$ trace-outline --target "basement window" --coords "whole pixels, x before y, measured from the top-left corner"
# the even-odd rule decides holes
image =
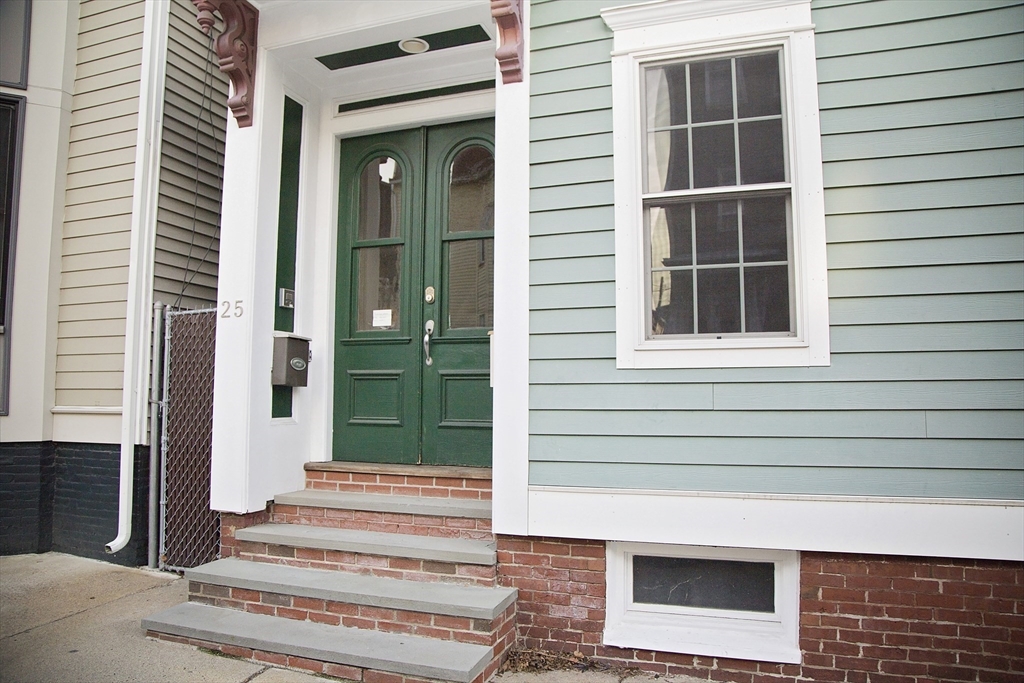
[[[609,645],[680,653],[790,663],[800,663],[798,640],[798,552],[610,542],[607,551],[608,610],[603,643]]]

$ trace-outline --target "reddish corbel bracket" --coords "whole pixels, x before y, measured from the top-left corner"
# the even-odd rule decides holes
[[[199,11],[197,20],[204,33],[209,35],[215,21],[214,12],[218,12],[224,23],[224,30],[216,40],[215,47],[219,60],[220,69],[229,76],[234,91],[227,103],[237,121],[239,127],[252,126],[252,112],[256,59],[258,12],[247,0],[191,0]]]
[[[522,82],[523,78],[524,45],[522,11],[521,0],[491,0],[491,13],[497,25],[500,39],[500,44],[496,51],[495,55],[498,62],[504,84]]]

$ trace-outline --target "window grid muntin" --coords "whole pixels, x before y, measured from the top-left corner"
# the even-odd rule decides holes
[[[644,339],[692,339],[707,338],[720,339],[756,336],[789,338],[797,336],[796,284],[794,279],[793,208],[787,98],[786,68],[783,45],[717,55],[712,54],[640,64],[639,101],[643,110],[640,119],[642,142],[640,147],[643,224],[645,326]],[[743,249],[742,207],[744,199],[785,195],[787,261],[757,262],[749,267],[787,266],[789,318],[789,331],[746,333],[745,268]],[[740,309],[740,332],[722,332],[700,333],[699,325],[697,270],[724,269],[738,266]],[[742,185],[743,174],[740,159],[739,123],[780,119],[782,136],[783,181],[750,185]],[[737,201],[737,235],[739,263],[698,265],[695,211],[697,202]],[[739,117],[736,59],[771,53],[777,54],[779,85],[779,114],[745,117]],[[693,333],[681,334],[654,334],[652,305],[653,272],[691,270]],[[651,234],[651,208],[682,201],[690,202],[691,265],[654,268],[652,263]],[[733,128],[733,158],[736,184],[694,188],[693,130],[700,127],[721,126],[728,124]],[[691,64],[729,59],[730,71],[732,118],[694,123],[692,111]],[[649,182],[651,140],[654,133],[687,129],[688,188],[679,190],[650,191]],[[650,115],[645,108],[649,103],[647,70],[680,64],[685,66],[686,123],[662,126],[650,126]]]

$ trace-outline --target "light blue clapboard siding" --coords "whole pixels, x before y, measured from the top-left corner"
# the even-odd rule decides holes
[[[610,63],[603,63],[531,75],[531,95],[538,95],[607,86],[611,85],[611,72]]]
[[[829,306],[831,326],[891,323],[952,322],[994,321],[998,320],[1019,321],[1024,317],[1024,292],[999,292],[994,293],[884,297],[875,297],[832,299]]]
[[[832,140],[831,136],[861,132],[898,130],[903,129],[916,134],[915,127],[971,123],[1024,117],[1024,101],[1017,92],[998,92],[966,98],[950,98],[879,105],[866,109],[834,109],[827,112],[821,117],[820,124],[823,142]]]
[[[906,239],[1012,233],[1017,234],[1021,232],[1021,207],[1009,205],[998,206],[954,208],[919,211],[865,214],[850,214],[831,216],[826,225],[828,243]]]
[[[533,485],[962,498],[1024,498],[1024,3],[1017,0],[930,0],[926,2],[819,0],[812,4],[818,58],[832,350],[829,367],[641,370],[615,368],[614,195],[610,65],[611,33],[599,18],[600,2],[551,0],[532,4],[530,299],[530,481]]]
[[[611,156],[613,152],[612,134],[608,133],[598,133],[568,138],[534,141],[530,143],[530,161],[534,164]]]
[[[819,495],[826,490],[832,495],[1010,500],[1024,499],[1024,479],[1017,468],[1006,470],[962,469],[801,467],[775,466],[725,466],[609,463],[602,466],[544,461],[531,463],[530,484],[536,486],[570,486],[594,488],[642,489]],[[733,445],[748,448],[757,447],[755,443]]]
[[[531,257],[536,260],[554,258],[581,257],[604,255],[614,255],[614,231],[602,230],[598,232],[580,232],[576,231],[560,234],[534,235],[530,241]],[[562,221],[580,221],[576,228],[588,227],[586,223],[585,208],[574,212],[559,212]]]
[[[1024,379],[1024,353],[1016,351],[928,352],[906,352],[835,354],[830,367],[678,370],[616,370],[613,359],[532,360],[530,364],[530,380],[536,385],[660,383],[673,384],[711,382],[718,383],[741,382],[801,383],[808,382],[974,380]]]
[[[606,234],[611,234],[614,223],[614,208],[610,205],[551,211],[533,214],[530,227],[531,235],[557,237],[568,240],[586,239],[574,234],[599,230]],[[599,253],[613,253],[610,251],[603,251]]]
[[[830,269],[897,266],[932,265],[977,263],[1019,262],[1024,260],[1024,234],[1007,234],[892,241],[851,242],[828,245],[828,259]]]
[[[822,136],[822,154],[824,162],[877,158],[1012,147],[1019,148],[1024,142],[1024,120],[1017,118],[907,129],[883,130],[845,133],[839,132]],[[822,112],[823,129],[829,118],[829,112]]]
[[[955,153],[838,161],[827,164],[824,169],[825,184],[832,188],[861,185],[865,186],[946,179],[954,174],[962,178],[974,178],[1005,175],[1024,175],[1024,156],[1014,147],[988,150],[978,150]],[[563,164],[546,164],[545,167],[559,167]]]
[[[818,11],[813,14],[816,27],[816,51],[819,59],[838,55],[877,52],[924,45],[950,43],[984,37],[1016,33],[1024,30],[1024,18],[1013,2],[991,4],[966,0],[963,5],[968,5],[979,11],[948,15],[937,14],[934,18],[913,22],[855,28],[856,24],[844,26],[842,30],[830,31],[822,28],[820,22],[836,14],[836,10]],[[848,8],[855,13],[871,5],[867,3]],[[922,0],[913,4],[925,6],[930,5],[930,0]]]
[[[1012,63],[1019,58],[1020,49],[1019,36],[1011,34],[961,42],[957,51],[950,51],[946,45],[931,45],[906,49],[846,56],[819,60],[817,64],[818,83],[840,82],[846,80],[872,78],[891,75],[899,75],[994,64]]]
[[[562,463],[579,462],[683,464],[695,465],[828,467],[1010,470],[1024,465],[1024,455],[1011,439],[986,439],[982,440],[921,438],[883,439],[767,436],[753,435],[760,444],[753,447],[752,438],[727,436],[690,436],[687,450],[677,453],[672,447],[673,437],[655,436],[575,435],[533,435],[532,442],[553,461]],[[976,462],[965,467],[964,453],[967,449],[977,454]],[[576,438],[590,446],[582,451],[573,445]]]
[[[1024,270],[1019,263],[998,263],[992,264],[909,267],[894,267],[879,269],[832,270],[828,276],[830,298],[847,297],[980,292],[1001,292],[1020,291],[1024,284]]]
[[[570,160],[553,163],[534,163],[531,168],[531,186],[536,188],[602,181],[611,181],[613,177],[613,157],[606,156],[594,158]]]

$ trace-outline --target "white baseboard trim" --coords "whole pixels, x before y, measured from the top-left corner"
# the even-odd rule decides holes
[[[533,486],[529,488],[529,536],[544,536],[727,547],[1024,561],[1024,501],[885,498],[831,496],[792,496],[673,491],[652,491]]]

